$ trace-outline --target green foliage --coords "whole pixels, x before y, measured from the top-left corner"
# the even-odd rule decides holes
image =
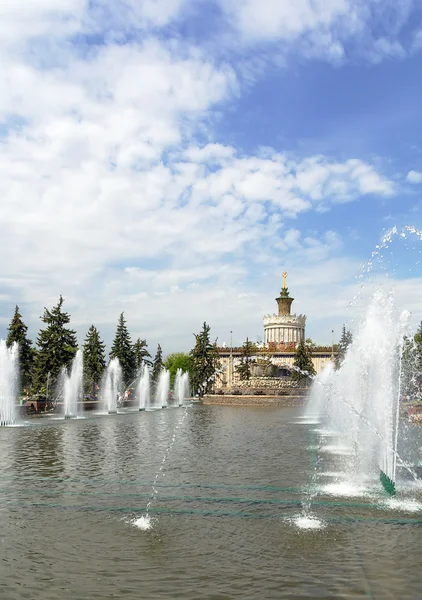
[[[201,396],[211,390],[213,383],[213,376],[220,367],[220,361],[216,343],[210,342],[210,327],[204,322],[202,331],[198,334],[194,334],[195,338],[195,347],[190,351],[191,363],[191,372],[192,386],[195,392]]]
[[[409,396],[409,399],[414,400],[422,396],[422,322],[413,338],[414,339],[404,338],[402,357],[402,378],[401,385],[402,395]]]
[[[338,370],[341,366],[344,360],[348,348],[352,342],[353,339],[351,331],[346,329],[344,324],[342,328],[342,334],[338,346],[338,353],[335,360],[335,368]]]
[[[92,324],[87,333],[83,346],[84,381],[85,390],[95,396],[97,395],[97,388],[98,388],[106,365],[105,354],[105,344],[101,341],[98,330]]]
[[[173,386],[177,370],[180,368],[183,372],[188,372],[191,377],[191,358],[189,354],[178,352],[169,355],[166,359],[164,363],[165,368],[169,370],[170,374],[170,379],[172,387]]]
[[[139,337],[134,344],[133,349],[135,360],[135,366],[137,371],[140,368],[142,364],[152,365],[151,356],[147,349],[147,344],[146,340],[141,340]]]
[[[27,338],[27,327],[24,323],[20,314],[18,305],[16,305],[14,314],[8,328],[8,333],[6,341],[7,347],[11,347],[14,342],[18,342],[19,348],[20,385],[22,389],[28,388],[31,382],[33,371],[36,351],[32,346],[32,341]]]
[[[44,393],[46,392],[47,377],[50,372],[49,382],[49,389],[53,389],[57,382],[57,379],[63,366],[69,368],[74,357],[77,351],[77,343],[76,332],[66,327],[70,320],[70,315],[62,310],[63,300],[61,295],[58,304],[50,310],[45,308],[41,321],[46,324],[46,328],[39,331],[37,339],[38,350],[36,354],[35,366],[33,382],[34,391]]]
[[[251,375],[251,365],[253,362],[252,356],[253,356],[256,350],[256,346],[247,338],[242,347],[241,361],[239,365],[236,366],[236,370],[239,374],[241,380],[249,380]]]
[[[119,318],[113,343],[109,354],[110,360],[118,358],[122,369],[123,381],[126,386],[131,383],[135,377],[136,373],[136,362],[135,355],[130,335],[124,317],[124,313],[122,312]]]
[[[155,384],[157,382],[160,374],[164,365],[163,364],[162,350],[160,344],[158,344],[156,354],[154,358],[153,365],[152,376],[152,380]]]
[[[292,375],[292,379],[299,382],[309,382],[310,376],[314,376],[316,373],[312,360],[312,352],[311,348],[302,341],[298,344],[297,348],[294,361],[294,367],[300,371],[293,370]]]

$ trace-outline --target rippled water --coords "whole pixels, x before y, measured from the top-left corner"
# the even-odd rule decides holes
[[[314,425],[300,422],[298,409],[244,408],[197,406],[190,408],[97,417],[66,422],[46,418],[32,421],[27,427],[0,429],[0,598],[37,600],[130,598],[199,600],[305,598],[421,598],[422,487],[409,482],[394,500],[383,495],[374,481],[359,491],[338,480],[335,454],[328,452],[324,470],[316,470],[315,449],[319,443]],[[152,528],[144,529],[145,509],[151,499]],[[303,514],[303,506],[310,502],[310,514]]]

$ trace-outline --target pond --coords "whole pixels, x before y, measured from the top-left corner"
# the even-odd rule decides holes
[[[302,417],[300,409],[199,406],[65,420],[50,418],[34,419],[26,426],[0,429],[0,522],[2,558],[0,565],[0,596],[9,600],[27,598],[32,600],[133,598],[198,600],[302,598],[419,598],[421,589],[422,489],[418,482],[403,482],[396,497],[390,500],[375,480],[360,489],[343,483],[337,469],[342,452]],[[152,526],[148,531],[140,528],[148,503]],[[415,428],[412,435],[420,440],[421,428]]]

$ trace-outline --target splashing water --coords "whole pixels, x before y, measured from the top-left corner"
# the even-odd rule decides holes
[[[326,526],[325,522],[313,516],[300,515],[296,517],[287,519],[294,525],[301,529],[310,530],[316,530],[324,528]]]
[[[153,503],[156,498],[158,493],[157,484],[158,479],[165,476],[165,467],[167,459],[171,453],[177,436],[177,432],[182,425],[188,413],[189,406],[185,406],[181,417],[175,427],[170,443],[167,448],[159,468],[155,475],[149,500],[147,504],[145,514],[134,520],[134,524],[138,527],[144,530],[148,530],[152,528],[153,524],[153,519],[150,517],[149,512]]]
[[[19,371],[18,364],[18,346],[16,342],[8,349],[5,340],[0,340],[0,425],[5,426],[15,424],[15,407],[17,399],[18,381],[18,375]]]
[[[336,431],[341,445],[353,450],[345,466],[346,475],[348,480],[360,481],[364,478],[373,477],[377,469],[384,473],[394,486],[396,479],[398,432],[398,415],[401,381],[401,361],[404,337],[408,332],[410,315],[407,311],[399,312],[395,304],[393,294],[379,291],[374,294],[363,320],[354,336],[343,363],[337,372],[330,364],[314,382],[309,404],[309,410],[313,415],[319,414],[321,419]]]
[[[153,528],[153,519],[146,515],[135,519],[132,522],[133,525],[138,528],[144,531],[147,531]]]
[[[372,282],[375,276],[375,266],[378,266],[386,278],[390,278],[396,274],[396,264],[391,265],[387,255],[394,240],[399,240],[406,243],[412,238],[418,242],[422,242],[422,231],[411,225],[407,225],[400,229],[395,226],[388,230],[383,236],[372,252],[370,259],[363,264],[361,273],[356,277],[360,284],[360,290],[352,299],[348,304],[347,308],[349,309],[353,307],[357,301],[361,300],[364,289],[366,285]],[[413,261],[419,270],[421,259]],[[417,252],[422,255],[422,250],[419,246]],[[409,266],[407,270],[412,271],[412,266]]]
[[[64,370],[63,375],[64,405],[64,414],[65,418],[71,418],[77,416],[78,401],[82,399],[83,389],[83,356],[81,350],[78,350],[73,360],[70,375]]]
[[[150,370],[148,365],[143,364],[141,368],[141,372],[138,387],[139,406],[139,410],[143,410],[149,405],[150,401]]]
[[[170,389],[170,373],[167,369],[163,368],[160,373],[156,390],[156,403],[159,407],[166,408],[168,405],[168,401]]]
[[[104,408],[109,414],[116,413],[117,411],[117,400],[122,381],[122,370],[118,358],[115,358],[110,361],[103,379],[102,388],[102,393]]]
[[[177,369],[174,386],[174,391],[175,403],[180,406],[184,404],[185,399],[189,396],[189,375],[186,371],[185,374],[181,369]]]

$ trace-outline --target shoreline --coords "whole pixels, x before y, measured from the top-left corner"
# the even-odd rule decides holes
[[[204,395],[201,401],[204,405],[237,406],[275,407],[285,407],[304,406],[306,403],[309,395],[307,394],[291,394],[283,396],[267,395]]]

